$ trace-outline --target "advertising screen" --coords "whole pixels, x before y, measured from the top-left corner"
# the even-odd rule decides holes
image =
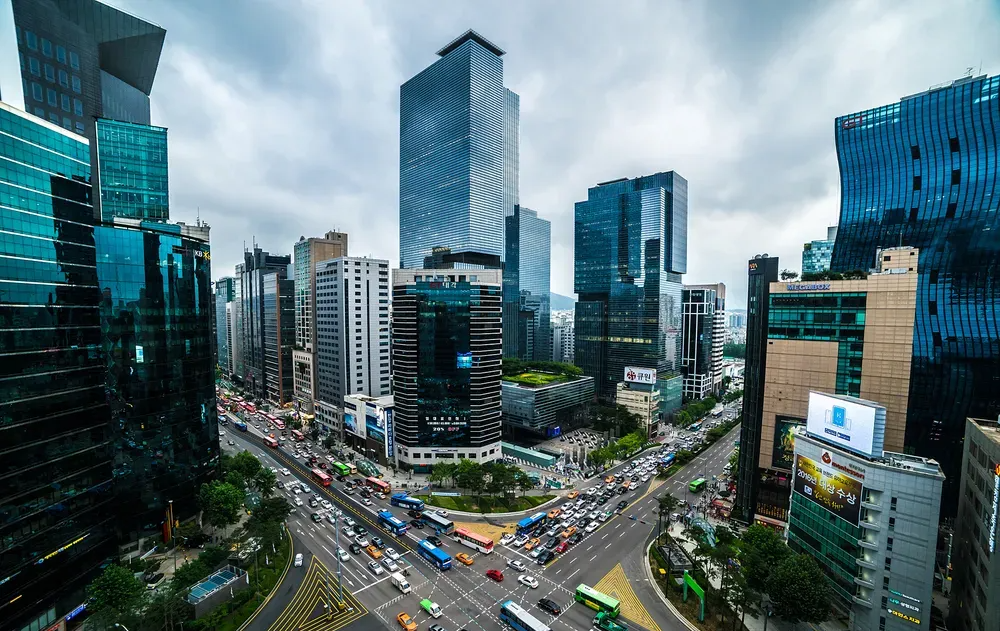
[[[376,408],[370,406],[366,408],[366,432],[369,438],[384,444],[386,436],[385,431],[385,425],[384,420],[380,418]]]
[[[803,419],[778,415],[776,419],[773,440],[772,466],[776,468],[791,470],[794,458],[795,430],[806,423]]]
[[[344,416],[344,425],[345,431],[353,434],[357,436],[364,437],[365,433],[363,428],[359,428],[357,417],[355,413],[345,411]]]
[[[459,369],[471,369],[473,364],[471,351],[466,353],[457,353],[456,367]]]
[[[857,527],[860,513],[860,505],[863,486],[861,482],[843,473],[839,473],[813,460],[800,455],[796,457],[794,491]]]
[[[876,407],[860,402],[855,402],[811,391],[809,397],[807,425],[807,432],[813,436],[865,455],[872,456],[875,442]]]
[[[627,382],[649,384],[655,384],[656,380],[656,370],[652,369],[633,367],[626,367],[624,373],[624,380]]]

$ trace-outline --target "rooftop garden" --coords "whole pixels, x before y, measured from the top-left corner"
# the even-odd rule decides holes
[[[582,370],[574,365],[566,363],[546,361],[526,361],[510,358],[504,358],[502,368],[502,380],[530,387],[539,387],[573,380],[582,375]]]

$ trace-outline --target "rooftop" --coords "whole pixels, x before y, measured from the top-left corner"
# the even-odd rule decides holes
[[[968,420],[978,426],[979,428],[986,438],[1000,445],[1000,418],[995,420],[974,418],[970,417]]]
[[[561,374],[533,371],[528,371],[513,375],[503,375],[502,380],[524,386],[536,388],[575,380],[580,377],[565,374]]]
[[[477,33],[476,31],[470,29],[437,52],[439,56],[444,57],[467,41],[473,41],[499,57],[504,55],[505,51]]]

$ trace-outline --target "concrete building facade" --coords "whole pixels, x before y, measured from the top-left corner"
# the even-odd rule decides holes
[[[580,376],[564,381],[538,386],[527,385],[506,380],[502,381],[502,419],[505,432],[511,435],[526,432],[539,436],[550,437],[559,435],[563,429],[574,421],[574,415],[580,408],[594,400],[594,382],[592,377]]]

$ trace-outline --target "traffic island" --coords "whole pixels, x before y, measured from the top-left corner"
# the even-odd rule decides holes
[[[428,505],[458,512],[480,514],[513,513],[529,511],[557,498],[553,495],[526,495],[521,497],[503,498],[497,498],[485,496],[478,497],[461,495],[415,495],[412,496],[423,501]]]

